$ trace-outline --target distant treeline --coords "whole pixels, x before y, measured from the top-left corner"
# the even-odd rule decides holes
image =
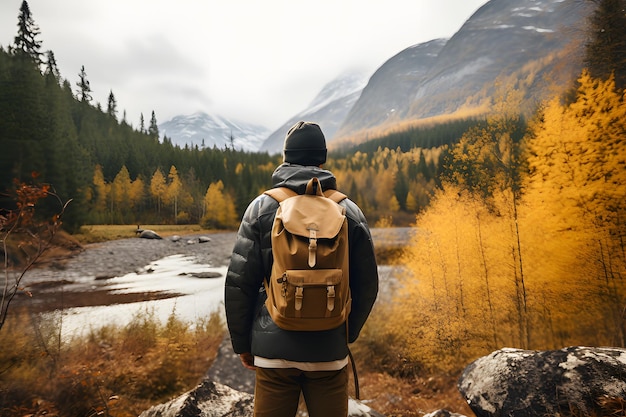
[[[357,145],[350,149],[350,153],[357,151],[368,153],[373,153],[379,148],[398,149],[405,152],[415,148],[436,148],[455,144],[464,133],[473,126],[486,124],[483,119],[468,119],[451,121],[426,127],[413,127],[402,131],[390,133],[378,138],[371,139],[364,143]]]
[[[61,78],[52,53],[48,52],[45,62],[19,49],[0,50],[0,149],[0,190],[8,193],[15,181],[29,181],[33,172],[38,173],[38,180],[50,184],[62,200],[73,199],[65,218],[67,227],[76,228],[83,224],[100,223],[200,222],[210,209],[205,198],[210,185],[221,183],[221,192],[233,202],[235,213],[228,218],[239,218],[247,205],[260,191],[271,186],[271,172],[281,161],[281,156],[224,149],[174,146],[169,138],[160,141],[154,111],[148,125],[144,126],[142,114],[140,126],[136,127],[126,120],[126,115],[118,116],[117,103],[112,91],[106,109],[91,103],[89,82],[84,67],[79,71],[74,92],[70,81]],[[335,172],[340,180],[339,187],[350,193],[366,207],[372,220],[394,218],[409,221],[426,205],[435,187],[440,168],[441,146],[456,142],[474,121],[461,121],[444,125],[392,134],[342,153],[331,154],[327,167]],[[156,191],[150,188],[158,170],[165,178],[164,188],[171,186],[173,178],[167,177],[174,167],[180,183],[175,189]],[[11,202],[5,195],[1,205],[8,208]],[[133,191],[126,190],[126,182],[135,184]],[[125,204],[124,199],[133,200],[133,204]]]

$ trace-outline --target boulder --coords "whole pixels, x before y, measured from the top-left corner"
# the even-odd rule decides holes
[[[507,348],[496,351],[475,361],[466,367],[459,379],[458,388],[467,401],[473,412],[479,417],[512,417],[554,415],[593,415],[598,416],[621,415],[614,412],[626,406],[626,348],[569,347],[560,350],[546,351],[533,351]]]
[[[454,413],[444,409],[441,409],[424,415],[423,417],[467,417],[461,414],[455,413]]]
[[[166,403],[154,406],[140,414],[139,417],[195,417],[199,416],[208,417],[251,417],[253,413],[253,394],[242,392],[221,384],[212,381],[207,377],[203,382],[193,389]],[[348,417],[385,417],[359,401],[350,398]],[[307,416],[306,412],[298,416]]]
[[[162,239],[162,237],[155,232],[151,230],[145,229],[147,230],[143,230],[139,233],[139,237],[141,238],[150,239]]]
[[[253,412],[253,395],[246,393],[237,391],[227,386],[216,383],[206,378],[202,383],[192,390],[185,393],[167,403],[154,406],[140,414],[139,417],[195,417],[199,416],[210,417],[245,417],[252,416]]]

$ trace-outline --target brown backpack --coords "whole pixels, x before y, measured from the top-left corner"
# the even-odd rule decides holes
[[[264,192],[280,203],[275,217],[271,234],[273,261],[271,275],[265,284],[267,295],[266,306],[272,318],[277,325],[285,330],[304,331],[316,331],[332,329],[345,323],[350,312],[351,302],[349,283],[349,260],[348,225],[344,207],[337,204],[347,197],[334,189],[323,192],[318,178],[313,178],[308,182],[305,194],[300,195],[287,188],[276,188]]]

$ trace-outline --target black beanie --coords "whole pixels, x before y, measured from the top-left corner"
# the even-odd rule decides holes
[[[287,163],[309,166],[319,166],[326,162],[327,152],[325,137],[318,124],[300,121],[289,129],[286,135],[284,143],[283,160]]]

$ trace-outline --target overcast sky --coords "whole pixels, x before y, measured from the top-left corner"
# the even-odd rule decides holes
[[[451,37],[486,0],[175,0],[28,0],[32,15],[41,32],[42,50],[54,52],[62,76],[70,81],[75,91],[80,68],[84,65],[93,93],[93,99],[105,108],[110,90],[116,96],[120,118],[125,109],[128,122],[137,126],[142,112],[147,123],[153,110],[160,124],[177,115],[202,111],[245,122],[260,124],[273,130],[307,107],[324,85],[344,72],[359,69],[370,75],[388,59],[409,46],[442,37]],[[7,50],[17,33],[17,19],[22,0],[0,0],[0,44]]]

